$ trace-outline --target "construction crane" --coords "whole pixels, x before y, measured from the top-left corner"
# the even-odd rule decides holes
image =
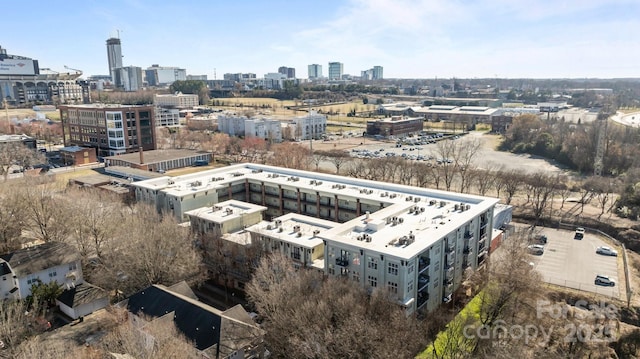
[[[66,69],[75,71],[77,75],[82,75],[83,72],[81,70],[68,67],[67,65],[64,65],[65,70]]]

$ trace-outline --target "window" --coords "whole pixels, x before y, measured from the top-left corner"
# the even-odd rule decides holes
[[[372,257],[368,257],[368,268],[371,269],[377,270],[377,261],[376,259]]]
[[[328,271],[330,273],[328,274],[335,275],[335,267],[334,269],[333,265],[329,265]]]
[[[368,276],[368,283],[370,287],[377,287],[377,277],[373,276]]]
[[[57,276],[57,272],[55,271],[49,272],[49,277],[55,277]]]
[[[408,273],[410,274],[414,272],[414,265],[412,264],[408,266]]]
[[[77,263],[73,262],[75,263],[70,263],[69,266],[69,270],[72,271],[77,269]]]
[[[396,263],[388,263],[388,274],[394,275],[398,275],[398,264]]]
[[[398,284],[395,282],[391,282],[390,280],[387,284],[387,288],[389,292],[393,294],[397,294],[398,292]]]
[[[408,281],[407,286],[407,292],[409,292],[409,293],[413,291],[414,285],[413,280],[409,280],[411,281]]]
[[[356,282],[360,282],[360,273],[358,272],[353,272],[353,276],[352,276],[354,281]]]
[[[298,260],[300,260],[301,257],[300,252],[300,248],[298,247],[294,247],[293,249],[292,258]]]

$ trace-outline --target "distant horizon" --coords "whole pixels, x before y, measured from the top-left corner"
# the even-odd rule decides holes
[[[63,2],[45,2],[38,5],[38,16],[25,27],[26,5],[15,3],[4,8],[3,25],[7,28],[22,29],[0,43],[11,54],[37,59],[41,67],[66,73],[65,66],[82,70],[85,77],[108,74],[106,39],[118,36],[122,42],[123,65],[145,68],[155,65],[186,68],[188,75],[207,75],[209,79],[221,79],[225,73],[255,73],[259,79],[283,66],[296,68],[296,78],[307,78],[307,65],[320,64],[326,78],[330,61],[344,63],[344,73],[359,77],[361,71],[382,65],[385,79],[592,79],[635,79],[640,77],[640,38],[636,37],[640,30],[640,2],[633,0],[567,0],[561,3],[549,0],[526,3],[518,1],[482,0],[472,3],[462,0],[329,0],[320,4],[306,0],[293,4],[284,0],[223,2],[122,0],[105,3],[93,1],[70,0]]]

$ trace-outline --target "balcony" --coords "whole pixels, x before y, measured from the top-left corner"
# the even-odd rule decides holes
[[[418,292],[422,292],[425,288],[427,288],[430,282],[430,277],[428,276],[419,276],[418,281]]]
[[[419,259],[418,272],[421,273],[428,269],[430,265],[430,258],[426,258],[420,257]]]
[[[455,268],[451,267],[445,271],[445,278],[447,281],[452,280],[453,280],[454,270],[454,269]]]
[[[473,238],[473,236],[474,236],[472,232],[468,231],[464,233],[464,239],[468,240]]]
[[[336,264],[337,266],[346,267],[349,265],[349,262],[347,258],[343,257],[337,257],[336,260]]]
[[[471,248],[469,246],[465,246],[463,250],[463,254],[468,254],[472,252]]]
[[[428,302],[429,298],[429,294],[427,293],[419,293],[418,295],[417,304],[417,308],[421,308],[422,306]]]

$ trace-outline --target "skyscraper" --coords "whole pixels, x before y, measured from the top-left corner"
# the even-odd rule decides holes
[[[119,38],[109,38],[106,42],[108,59],[109,71],[111,77],[111,81],[117,86],[119,86],[121,82],[118,77],[117,69],[123,67],[122,61],[121,42]]]
[[[372,70],[373,70],[372,80],[379,80],[383,79],[383,67],[381,66],[374,66]]]
[[[321,78],[323,76],[322,73],[322,66],[318,64],[310,64],[312,65],[308,65],[308,78],[311,79]]]
[[[343,64],[339,62],[329,62],[329,72],[328,77],[329,75],[329,80],[339,80],[342,78],[343,72]]]

